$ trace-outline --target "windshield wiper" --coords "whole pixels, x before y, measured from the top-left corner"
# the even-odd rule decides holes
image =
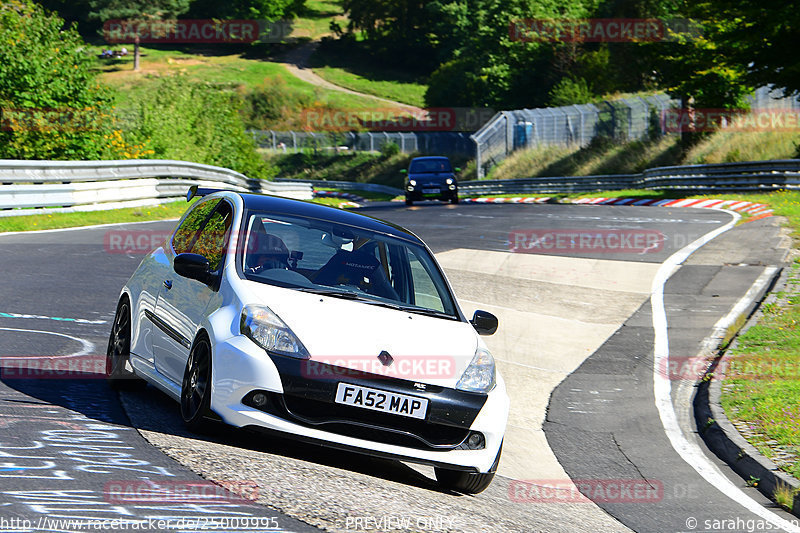
[[[361,297],[356,293],[348,291],[344,291],[335,289],[322,289],[316,288],[303,287],[295,289],[299,291],[311,293],[325,296],[338,297],[348,299],[360,299]]]
[[[453,319],[457,317],[455,317],[446,313],[432,309],[424,308],[419,307],[411,305],[396,305],[397,309],[404,311],[433,317]]]
[[[373,305],[376,305],[402,311],[440,318],[454,319],[455,317],[440,311],[420,307],[389,302],[372,298],[353,292],[334,289],[327,289],[302,287],[297,289],[298,291],[353,300]]]

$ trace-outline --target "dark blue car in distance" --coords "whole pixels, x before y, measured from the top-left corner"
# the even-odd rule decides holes
[[[461,171],[457,168],[453,168],[448,158],[441,156],[414,157],[410,162],[405,183],[405,205],[412,205],[414,201],[429,199],[436,199],[453,203],[458,203],[458,187],[456,173]]]

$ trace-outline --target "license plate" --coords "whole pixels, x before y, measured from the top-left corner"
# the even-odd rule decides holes
[[[422,190],[423,194],[438,194],[440,193],[440,189],[436,189],[433,188],[429,189],[424,189]]]
[[[335,401],[336,403],[405,416],[424,420],[426,415],[428,399],[401,394],[343,383],[338,383]]]

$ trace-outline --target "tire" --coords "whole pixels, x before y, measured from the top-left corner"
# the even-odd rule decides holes
[[[405,205],[407,206],[411,206],[413,205],[413,201],[411,198],[407,197],[405,199]]]
[[[208,426],[208,421],[206,417],[210,414],[211,392],[211,368],[212,362],[210,341],[204,335],[198,337],[193,346],[189,356],[182,381],[180,406],[183,420],[188,429],[195,432],[204,431]]]
[[[437,467],[434,468],[436,478],[440,486],[449,490],[466,494],[477,494],[485,490],[491,483],[495,475],[499,462],[502,449],[502,443],[494,462],[488,473],[473,473]]]
[[[140,390],[146,387],[147,383],[125,368],[130,358],[131,330],[131,322],[130,303],[127,296],[122,298],[118,304],[108,344],[106,358],[106,380],[112,388],[120,390]]]
[[[458,204],[459,202],[459,198],[457,194],[457,193],[453,195],[450,200],[452,204]]]

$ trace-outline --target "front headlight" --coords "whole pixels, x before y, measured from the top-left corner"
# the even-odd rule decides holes
[[[451,178],[447,178],[446,182],[448,185],[452,185],[453,183],[453,179]]]
[[[456,385],[456,389],[469,392],[487,393],[493,389],[495,385],[495,379],[496,373],[494,360],[490,352],[484,348],[478,348],[475,355]]]
[[[301,359],[310,359],[310,354],[302,343],[286,324],[267,306],[257,305],[246,305],[242,311],[240,322],[240,332],[267,351]]]
[[[416,181],[414,180],[409,180],[409,185],[413,187],[414,186],[416,186]]]

